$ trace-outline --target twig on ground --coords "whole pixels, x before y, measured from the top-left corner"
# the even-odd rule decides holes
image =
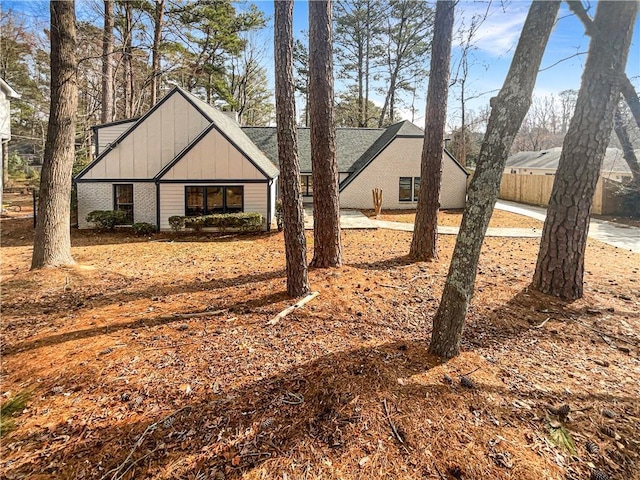
[[[468,376],[474,373],[482,368],[483,367],[478,367],[473,370],[467,373],[462,374],[462,376]]]
[[[388,408],[386,398],[383,401],[384,410],[386,415],[386,417],[391,428],[395,438],[402,444],[404,444],[404,441],[398,431],[395,425],[391,419]]]
[[[538,325],[536,325],[532,328],[542,328],[551,318],[552,317],[548,317],[548,318]]]
[[[176,313],[172,314],[169,318],[193,318],[211,316],[219,315],[226,312],[228,309],[220,309],[220,310],[189,313]]]
[[[313,299],[319,295],[319,291],[316,291],[311,293],[299,301],[295,304],[287,308],[282,311],[267,323],[268,326],[272,326],[278,323],[281,319],[285,317],[291,313],[295,310],[300,308]]]
[[[378,285],[384,287],[388,288],[392,288],[401,290],[405,290],[405,287],[401,286],[399,286],[388,284],[380,284]]]
[[[192,408],[188,405],[187,405],[171,413],[160,420],[149,425],[135,442],[133,447],[123,462],[117,467],[107,472],[100,480],[105,480],[112,472],[113,474],[111,480],[119,480],[129,469],[134,464],[142,459],[137,460],[125,470],[121,472],[122,470],[128,463],[136,449],[140,447],[148,434],[153,432],[158,426],[160,424],[184,410]]]

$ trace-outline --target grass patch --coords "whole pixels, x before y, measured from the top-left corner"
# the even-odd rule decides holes
[[[27,401],[30,395],[29,392],[23,391],[3,403],[0,407],[0,436],[4,436],[15,428],[15,424],[13,417],[20,413],[25,409]]]

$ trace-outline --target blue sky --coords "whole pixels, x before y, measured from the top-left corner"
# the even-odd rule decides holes
[[[476,111],[488,104],[489,100],[502,85],[531,2],[527,0],[494,0],[490,3],[486,0],[460,0],[456,7],[456,31],[462,21],[467,24],[474,14],[484,13],[489,5],[489,14],[479,30],[475,42],[476,48],[473,52],[466,96],[478,96],[468,103],[468,108]],[[541,70],[538,76],[535,94],[541,96],[558,93],[563,90],[579,88],[586,55],[589,41],[580,22],[563,3],[557,24],[553,32],[543,58]],[[268,27],[257,35],[265,50],[265,66],[268,70],[270,88],[273,88],[273,1],[247,1],[243,4],[255,3],[271,19]],[[41,0],[4,0],[2,8],[23,11],[32,18],[35,23],[47,26],[48,4]],[[640,19],[636,25],[626,71],[636,87],[640,88]],[[294,31],[296,36],[302,36],[301,32],[308,29],[308,6],[306,1],[296,1],[294,7]],[[417,125],[424,124],[424,112],[426,100],[427,77],[419,87],[420,97],[416,103],[419,111],[415,113],[414,120]],[[460,107],[456,98],[457,92],[455,88],[449,94],[449,127],[459,123]],[[95,0],[77,0],[79,16],[91,15],[91,11],[98,11],[101,2]],[[453,47],[453,65],[459,57],[460,48]],[[374,95],[372,100],[381,105],[384,98]],[[590,15],[595,15],[595,2],[591,2]],[[403,110],[403,117],[411,119],[409,110]],[[337,82],[336,91],[344,90],[345,86]],[[243,8],[242,4],[238,4],[239,9]]]

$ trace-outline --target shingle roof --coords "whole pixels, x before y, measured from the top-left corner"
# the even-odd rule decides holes
[[[336,147],[339,172],[345,173],[349,172],[352,166],[385,131],[385,129],[347,128],[337,128],[336,133]],[[247,135],[271,160],[274,164],[278,165],[277,136],[276,127],[243,127],[243,130]],[[298,145],[300,168],[301,172],[311,172],[310,128],[298,127]]]
[[[562,147],[555,147],[550,149],[539,151],[527,151],[519,152],[509,157],[506,162],[506,168],[526,168],[557,169],[562,151]],[[604,172],[630,172],[628,165],[624,159],[622,151],[616,148],[607,148],[601,171]]]
[[[247,135],[243,130],[238,123],[228,117],[219,110],[186,91],[179,89],[179,91],[207,116],[218,128],[221,133],[227,136],[229,140],[264,172],[270,178],[278,177],[279,171],[275,164],[265,155]]]

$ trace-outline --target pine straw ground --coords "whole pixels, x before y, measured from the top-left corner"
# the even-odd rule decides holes
[[[405,261],[411,234],[392,231],[343,231],[345,266],[340,269],[311,271],[311,283],[321,295],[274,326],[265,323],[293,302],[284,295],[284,258],[281,233],[223,237],[155,235],[151,242],[122,234],[72,233],[77,267],[29,272],[31,232],[29,220],[2,221],[2,390],[5,400],[28,391],[27,408],[13,419],[17,428],[2,438],[1,473],[2,478],[111,479],[381,479],[587,479],[595,466],[617,479],[640,478],[640,361],[640,256],[593,241],[588,244],[585,299],[567,304],[527,291],[537,252],[536,239],[486,239],[464,338],[464,352],[445,364],[427,354],[428,337],[455,238],[442,236],[440,262],[412,264]],[[550,442],[550,430],[563,426],[574,437],[577,452],[573,455]],[[566,421],[551,410],[565,403],[572,409]],[[175,315],[209,310],[211,315],[188,318]],[[463,388],[459,379],[466,373],[476,388]],[[588,440],[599,446],[599,454],[585,451]]]

